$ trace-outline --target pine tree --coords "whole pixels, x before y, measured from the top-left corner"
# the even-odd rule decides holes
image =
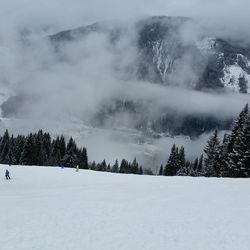
[[[26,138],[25,137],[25,136],[18,135],[15,140],[15,152],[16,164],[20,165],[18,164],[20,164],[20,160],[24,147]]]
[[[58,136],[57,137],[54,141],[53,139],[52,145],[50,161],[50,164],[53,166],[61,165],[62,155],[61,157],[60,144],[60,140]]]
[[[60,154],[62,159],[64,157],[66,153],[66,145],[65,140],[63,135],[61,135],[59,142]]]
[[[66,151],[66,152],[62,160],[62,164],[66,167],[71,168],[75,168],[78,162],[77,161],[77,157],[76,153],[77,149],[75,142],[71,136],[67,144]]]
[[[220,174],[218,167],[219,159],[220,145],[220,141],[218,137],[218,132],[216,129],[213,135],[212,135],[208,141],[207,145],[204,150],[206,156],[204,160],[204,163],[203,174],[208,177],[218,177]]]
[[[97,165],[97,171],[103,171],[103,172],[107,171],[107,166],[105,158],[101,163]]]
[[[161,163],[160,169],[158,175],[162,176],[163,174],[163,165]]]
[[[226,162],[228,171],[228,175],[231,177],[244,177],[248,176],[247,166],[244,166],[244,162],[245,154],[247,150],[247,142],[245,134],[247,133],[246,131],[247,123],[249,116],[249,110],[248,105],[246,105],[240,114],[233,127],[232,132],[229,139],[227,150],[228,150]]]
[[[111,167],[109,163],[107,167],[107,172],[111,172]]]
[[[15,144],[15,140],[13,136],[14,135],[12,135],[9,141],[9,150],[7,156],[7,163],[10,165],[15,165],[17,163],[16,159]]]
[[[111,172],[116,173],[120,172],[119,171],[119,164],[117,159],[111,169]]]
[[[128,173],[129,165],[128,161],[124,159],[121,161],[120,169],[120,173]]]
[[[93,161],[90,165],[90,169],[96,171],[97,169],[97,167],[95,161]]]
[[[176,145],[174,144],[171,150],[171,152],[167,163],[164,169],[164,175],[167,176],[175,176],[177,173],[179,169],[179,154],[178,147],[174,146]]]
[[[199,159],[197,158],[196,158],[193,163],[192,166],[193,174],[192,172],[191,176],[198,176],[199,175],[198,172]]]
[[[21,155],[20,162],[23,165],[31,165],[33,164],[32,160],[33,162],[33,135],[31,134],[29,134],[26,139],[24,146],[23,151]]]
[[[227,177],[229,175],[228,170],[227,164],[228,150],[229,136],[226,134],[225,133],[222,143],[221,147],[220,145],[219,159],[218,166],[219,164],[220,173],[222,177]]]
[[[183,146],[182,146],[179,152],[179,167],[185,166],[185,161],[186,163],[185,156],[185,151]]]
[[[177,175],[182,176],[180,175],[185,176],[189,175],[190,168],[189,170],[190,164],[186,164],[185,155],[185,151],[183,145],[177,155],[178,159],[178,168],[179,168],[176,174]]]
[[[4,164],[8,164],[8,155],[10,147],[10,138],[8,130],[6,130],[2,138],[1,137],[0,148],[0,162]]]
[[[245,140],[245,144],[246,148],[243,161],[242,161],[246,169],[247,175],[246,177],[250,177],[250,113],[247,120],[244,132]]]
[[[88,166],[88,160],[87,151],[85,147],[84,147],[80,150],[79,155],[79,165],[80,169],[86,169],[90,168]]]
[[[131,165],[131,172],[134,174],[138,174],[139,168],[139,163],[138,165],[137,161],[135,157]]]
[[[143,175],[144,173],[142,166],[140,166],[139,169],[138,173],[139,175]]]
[[[201,176],[203,173],[202,174],[203,166],[203,154],[202,154],[199,159],[197,171],[197,176]]]

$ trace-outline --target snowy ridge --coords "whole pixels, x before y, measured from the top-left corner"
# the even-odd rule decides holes
[[[153,43],[153,52],[154,56],[153,59],[153,63],[157,63],[156,64],[158,71],[160,74],[163,82],[165,82],[168,71],[170,71],[172,67],[173,64],[173,60],[171,56],[171,48],[173,47],[171,43],[164,40],[162,41],[157,41]]]
[[[201,40],[196,41],[196,43],[195,43],[197,47],[202,53],[214,52],[216,51],[213,51],[215,47],[216,43],[216,38],[208,37],[206,37]]]
[[[225,87],[234,92],[240,92],[240,79],[243,79],[244,83],[245,81],[246,92],[249,93],[250,93],[250,74],[247,73],[239,64],[239,59],[243,60],[245,63],[245,64],[249,66],[250,65],[250,61],[247,58],[240,54],[237,55],[237,60],[234,65],[225,65],[223,71],[224,75],[221,79],[221,81]]]

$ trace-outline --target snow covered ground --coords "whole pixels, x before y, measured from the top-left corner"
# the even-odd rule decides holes
[[[66,169],[42,167],[9,167],[12,179],[8,182],[4,178],[5,166],[0,165],[0,195],[1,199],[0,212],[0,250],[7,250],[143,250],[172,250],[181,249],[189,250],[250,250],[250,179],[228,179],[142,176],[102,173],[83,170],[77,173],[72,169]]]

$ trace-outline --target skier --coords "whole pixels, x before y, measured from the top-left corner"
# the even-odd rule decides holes
[[[6,180],[10,179],[8,180],[12,179],[10,178],[8,168],[7,170],[6,168],[5,174]]]
[[[76,172],[79,172],[79,165],[77,165],[76,168]]]

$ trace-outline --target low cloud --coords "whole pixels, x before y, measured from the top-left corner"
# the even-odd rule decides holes
[[[64,46],[59,56],[46,38],[48,34],[52,34],[58,31],[79,26],[100,20],[117,19],[124,20],[131,19],[127,24],[133,26],[133,20],[148,15],[179,15],[192,17],[200,21],[212,34],[241,40],[248,41],[246,24],[249,23],[249,16],[246,11],[250,4],[243,0],[237,2],[237,7],[234,1],[204,1],[190,0],[184,3],[180,0],[170,1],[157,0],[153,2],[138,0],[121,3],[111,0],[101,3],[94,1],[65,1],[45,0],[42,5],[37,1],[26,0],[21,2],[13,0],[0,4],[0,74],[1,102],[5,102],[8,96],[13,96],[12,103],[8,103],[8,108],[5,115],[0,124],[2,132],[6,127],[15,133],[26,133],[42,128],[50,131],[54,134],[63,133],[74,136],[78,142],[88,147],[90,159],[99,161],[105,158],[111,163],[116,159],[138,157],[143,164],[157,166],[165,161],[173,143],[186,146],[187,152],[190,158],[200,154],[209,135],[205,134],[193,141],[181,137],[177,138],[165,137],[156,138],[146,137],[136,129],[137,119],[145,116],[150,120],[158,119],[164,112],[169,111],[182,115],[208,115],[223,120],[233,119],[249,100],[249,95],[227,93],[223,94],[193,91],[183,86],[185,78],[191,79],[197,77],[187,63],[193,59],[186,55],[185,62],[180,66],[182,74],[172,76],[180,86],[174,87],[163,86],[133,79],[136,70],[133,64],[137,59],[137,53],[135,43],[135,30],[127,28],[119,42],[111,45],[109,37],[105,34],[94,33],[84,38],[80,38],[75,41]],[[140,104],[140,115],[135,115],[127,111],[114,114],[107,118],[104,127],[93,127],[92,121],[105,105],[114,105],[114,101],[118,99]],[[201,34],[198,26],[185,29],[182,40],[188,43]]]

